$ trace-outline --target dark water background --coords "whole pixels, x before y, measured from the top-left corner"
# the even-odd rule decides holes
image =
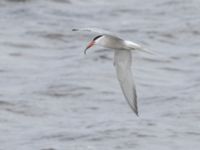
[[[199,150],[200,144],[200,46],[200,0],[118,0],[114,1],[102,0],[24,0],[1,0],[0,5],[0,150],[134,150]],[[129,39],[157,52],[165,57],[150,56],[143,53],[134,53],[134,59],[133,70],[138,92],[140,118],[136,117],[127,104],[120,90],[113,66],[113,52],[97,47],[90,50],[87,56],[83,56],[83,50],[90,39],[94,36],[86,33],[75,33],[70,30],[75,27],[97,27],[107,29],[120,34],[124,38]]]

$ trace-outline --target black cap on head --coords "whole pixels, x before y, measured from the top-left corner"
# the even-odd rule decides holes
[[[95,41],[99,38],[103,36],[104,35],[99,35],[97,36],[92,40]]]

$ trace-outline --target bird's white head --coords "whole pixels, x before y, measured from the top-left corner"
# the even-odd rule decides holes
[[[85,55],[87,51],[87,50],[93,46],[99,43],[101,39],[102,37],[103,39],[103,35],[99,35],[95,37],[95,39],[94,37],[92,41],[90,41],[88,45],[84,51]]]

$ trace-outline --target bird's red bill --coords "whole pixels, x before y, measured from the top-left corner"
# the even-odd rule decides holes
[[[91,41],[86,48],[87,49],[88,49],[93,46],[95,42],[93,41]]]
[[[86,54],[86,51],[95,44],[95,41],[91,41],[88,45],[84,51],[84,54]]]

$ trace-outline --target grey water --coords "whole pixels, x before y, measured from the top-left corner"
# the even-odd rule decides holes
[[[101,0],[45,0],[0,0],[0,150],[134,150],[199,150],[200,144],[200,43],[200,0],[119,0],[113,1]],[[90,49],[87,55],[82,54],[89,40],[96,35],[87,32],[79,33],[70,30],[79,27],[99,27],[120,34],[122,38],[128,39],[142,45],[148,49],[155,51],[160,55],[151,55],[140,52],[133,52],[133,71],[138,93],[139,117],[135,116],[127,104],[123,96],[118,83],[113,65],[113,51],[97,47]]]

